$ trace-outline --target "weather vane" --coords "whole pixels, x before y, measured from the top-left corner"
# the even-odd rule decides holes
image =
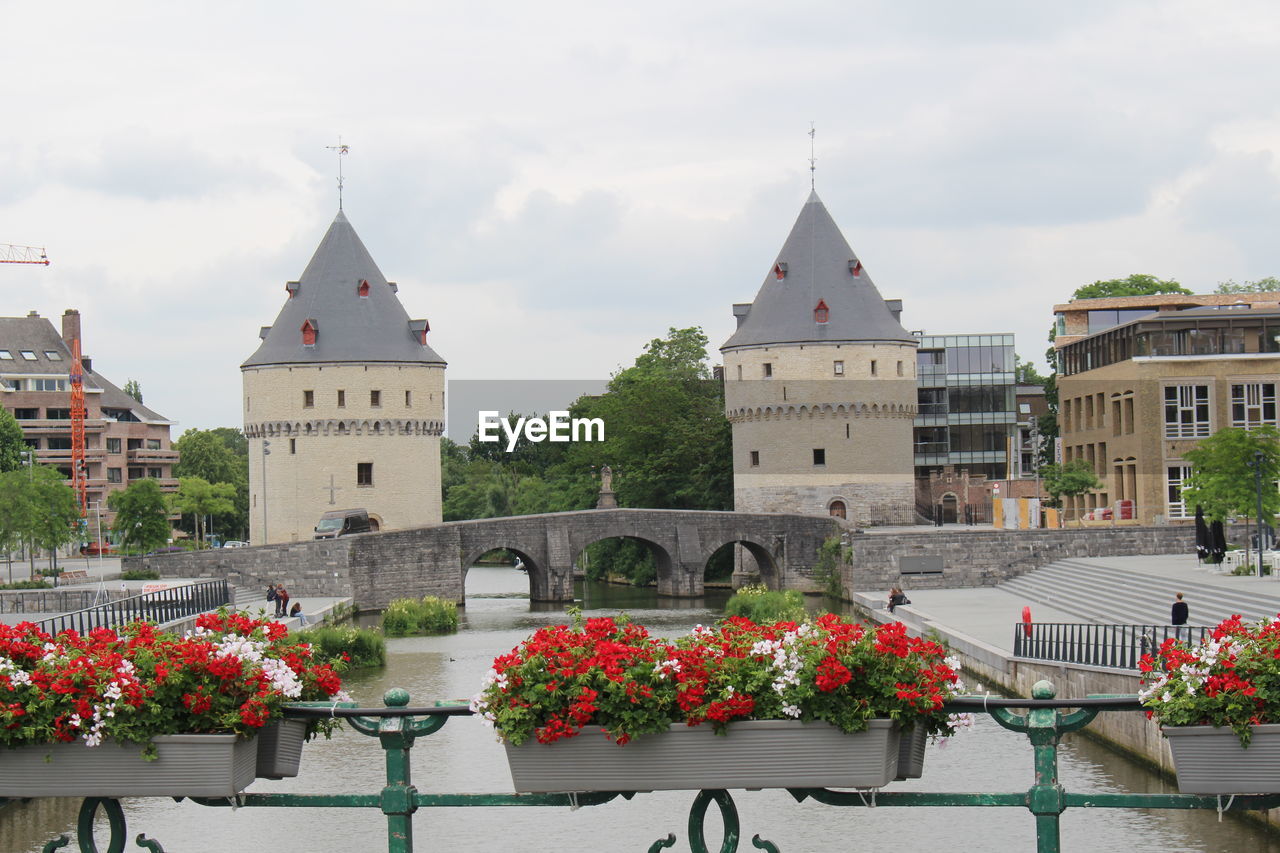
[[[814,124],[811,120],[811,127],[808,133],[811,141],[811,150],[809,159],[811,175],[811,190],[815,188],[816,157],[814,148],[816,131]]]
[[[342,143],[340,135],[336,146],[326,146],[327,150],[336,151],[338,159],[338,172],[337,183],[339,195],[339,210],[342,211],[342,198],[344,182],[342,168],[342,156],[349,154],[349,145]]]

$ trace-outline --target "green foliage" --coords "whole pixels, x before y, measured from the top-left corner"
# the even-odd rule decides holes
[[[432,596],[425,596],[422,600],[410,599],[394,599],[382,614],[382,630],[385,635],[394,637],[418,634],[438,634],[453,633],[457,631],[458,621],[456,603]]]
[[[47,589],[52,588],[51,582],[44,579],[29,579],[8,583],[0,584],[0,589],[7,590],[18,590]]]
[[[384,667],[386,662],[386,643],[382,634],[375,630],[348,625],[333,625],[323,624],[294,633],[299,639],[312,645],[317,659],[324,661],[341,661],[344,668]]]
[[[1272,485],[1280,476],[1280,435],[1274,427],[1267,425],[1247,431],[1237,428],[1226,428],[1199,442],[1198,447],[1182,454],[1194,469],[1183,485],[1183,498],[1188,507],[1201,506],[1208,521],[1223,521],[1230,517],[1242,516],[1253,517],[1257,511],[1257,493],[1254,468],[1250,465],[1260,453],[1263,486],[1261,490],[1263,518],[1270,519],[1280,512],[1280,492]]]
[[[1045,490],[1052,496],[1054,506],[1059,505],[1062,497],[1074,497],[1102,486],[1101,482],[1094,473],[1092,466],[1085,459],[1076,459],[1063,464],[1051,463],[1042,467],[1040,473]]]
[[[167,502],[155,479],[147,478],[132,482],[125,490],[112,493],[108,499],[108,505],[116,513],[113,530],[122,547],[144,552],[162,547],[168,542],[170,531]]]
[[[726,603],[725,608],[726,615],[732,617],[743,617],[759,624],[770,624],[781,621],[799,622],[804,620],[806,613],[802,594],[798,590],[772,591],[761,585],[742,586]]]
[[[224,512],[213,512],[213,528],[229,538],[246,538],[248,531],[248,441],[238,428],[216,428],[209,430],[188,429],[172,446],[182,454],[174,473],[177,478],[199,477],[211,484],[228,484],[233,487],[232,508]]]
[[[151,569],[130,569],[122,572],[121,579],[126,581],[147,580],[159,580],[160,574],[157,570]]]
[[[1148,274],[1132,274],[1122,279],[1100,280],[1079,288],[1073,293],[1072,299],[1085,299],[1174,293],[1189,294],[1193,293],[1175,280],[1163,280]]]
[[[33,467],[25,467],[0,474],[0,547],[11,550],[26,544],[36,548],[52,550],[77,540],[80,535],[80,507],[73,490],[65,484],[62,476],[56,469],[38,465]]]
[[[1226,294],[1262,293],[1280,291],[1280,280],[1272,276],[1268,276],[1254,281],[1246,281],[1242,283],[1238,283],[1231,279],[1220,283],[1214,293]]]
[[[822,585],[824,593],[832,597],[839,598],[845,597],[840,567],[847,559],[839,537],[833,536],[826,539],[818,551],[818,558],[814,571],[814,578]]]
[[[23,432],[20,425],[8,409],[0,406],[0,473],[17,470],[22,466],[22,460],[21,453],[29,449],[23,439]]]
[[[1026,385],[1039,385],[1043,386],[1049,378],[1039,373],[1034,363],[1022,360],[1021,357],[1015,354],[1015,366],[1014,371],[1016,383]]]
[[[136,380],[129,378],[123,387],[124,393],[136,400],[139,404],[143,403],[143,398],[140,385]]]
[[[181,477],[179,483],[179,490],[168,498],[171,508],[182,515],[191,515],[198,547],[202,531],[201,518],[210,515],[223,516],[233,514],[235,509],[236,488],[230,483],[211,483],[200,477]]]

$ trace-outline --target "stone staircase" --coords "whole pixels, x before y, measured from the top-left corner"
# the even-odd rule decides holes
[[[1081,621],[1106,624],[1168,624],[1171,606],[1176,592],[1183,592],[1189,605],[1192,625],[1214,625],[1233,614],[1239,614],[1251,620],[1277,616],[1280,611],[1280,581],[1275,583],[1275,593],[1246,589],[1235,589],[1217,584],[1151,574],[1067,559],[1061,560],[1001,583],[998,588],[1031,603],[1034,619],[1036,603],[1078,615]]]

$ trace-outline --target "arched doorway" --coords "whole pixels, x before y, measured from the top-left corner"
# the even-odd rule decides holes
[[[941,500],[940,505],[943,523],[956,523],[958,517],[957,513],[958,503],[955,493],[946,493]]]
[[[847,520],[847,511],[845,501],[837,499],[830,502],[828,509],[830,516],[838,518],[843,520]]]

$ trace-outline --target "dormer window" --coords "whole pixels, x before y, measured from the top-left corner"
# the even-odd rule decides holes
[[[787,264],[779,261],[775,266],[773,271],[777,280],[781,280],[785,279],[787,272]]]
[[[814,319],[817,324],[826,324],[829,320],[829,309],[824,300],[820,299],[814,310]]]
[[[285,287],[290,299],[295,298],[298,294],[300,290],[300,282],[294,281],[287,282]]]
[[[304,346],[315,346],[318,332],[318,323],[313,319],[308,317],[304,322],[301,328],[302,338],[302,342]]]
[[[854,277],[860,277],[863,270],[862,262],[856,258],[854,258],[849,261],[849,270]]]
[[[360,298],[368,298],[370,286],[367,280],[362,279],[357,286],[357,292]]]
[[[422,319],[420,320],[409,320],[409,327],[414,340],[420,345],[425,346],[427,333],[431,330],[428,320]]]

